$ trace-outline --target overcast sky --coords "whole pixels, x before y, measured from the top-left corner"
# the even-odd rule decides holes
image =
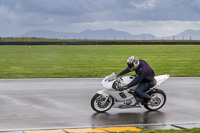
[[[15,36],[33,30],[38,30],[40,29],[57,31],[62,32],[80,32],[87,29],[95,30],[100,29],[104,29],[111,28],[122,31],[126,31],[132,34],[151,33],[158,37],[163,37],[173,35],[181,32],[188,29],[200,30],[200,0],[0,0],[0,36],[4,37],[7,36]]]

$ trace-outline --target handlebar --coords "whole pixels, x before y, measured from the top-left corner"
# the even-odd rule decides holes
[[[121,78],[123,77],[118,76],[120,77],[117,77],[116,81],[119,83],[124,80]]]

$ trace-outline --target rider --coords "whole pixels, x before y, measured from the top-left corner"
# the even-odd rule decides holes
[[[122,75],[126,74],[134,70],[136,74],[134,79],[128,84],[124,86],[120,86],[119,89],[120,91],[125,90],[129,88],[138,84],[140,85],[136,88],[135,93],[136,95],[145,100],[142,103],[143,105],[149,102],[150,101],[150,97],[149,96],[146,92],[149,88],[153,87],[155,84],[154,78],[155,74],[153,70],[145,60],[137,60],[139,59],[135,56],[132,56],[128,58],[127,63],[128,67],[121,72],[117,75],[118,77]]]

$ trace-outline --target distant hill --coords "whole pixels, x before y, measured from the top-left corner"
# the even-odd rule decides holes
[[[133,35],[127,32],[121,31],[117,31],[112,29],[96,30],[88,30],[90,29],[83,31],[79,33],[71,32],[58,32],[46,30],[34,30],[23,34],[16,37],[32,37],[45,38],[49,38],[66,39],[92,39],[109,40],[145,40],[151,40],[154,38],[156,38],[151,34],[145,34]]]
[[[193,30],[189,29],[189,30],[184,31],[179,34],[175,35],[176,40],[177,39],[181,39],[190,40],[190,38],[193,40],[200,40],[200,30]]]
[[[171,41],[171,39],[178,40],[200,40],[200,30],[193,30],[189,29],[187,30],[186,30],[176,35],[168,37],[166,37],[166,39],[170,39]]]
[[[81,31],[78,35],[79,38],[95,39],[108,39],[115,40],[113,39],[123,40],[127,38],[128,39],[133,39],[133,35],[130,34],[130,33],[122,31],[118,31],[111,29],[107,29],[103,30],[86,30],[82,32]]]
[[[141,34],[133,35],[127,32],[121,31],[117,31],[113,29],[96,30],[92,30],[88,29],[89,30],[85,30],[79,33],[73,32],[58,32],[46,30],[34,30],[21,35],[15,37],[30,37],[47,38],[66,39],[93,39],[98,40],[96,39],[105,40],[150,40],[163,39],[163,38],[159,38],[158,38],[151,34]],[[164,38],[165,39],[173,40],[200,40],[200,30],[194,30],[188,29],[190,30],[186,30],[178,34],[173,36],[165,37]]]
[[[50,38],[65,39],[67,37],[68,37],[72,38],[71,37],[76,35],[76,33],[70,32],[72,33],[68,32],[58,32],[46,30],[35,30],[28,32],[20,35],[16,37],[31,37],[46,38]]]

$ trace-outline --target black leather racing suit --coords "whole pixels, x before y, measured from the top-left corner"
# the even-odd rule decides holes
[[[150,99],[149,98],[148,94],[146,92],[147,90],[155,85],[154,77],[155,75],[154,71],[149,65],[146,61],[142,60],[139,60],[140,64],[139,65],[135,70],[136,75],[135,78],[126,86],[129,88],[138,84],[140,85],[136,88],[135,93],[137,96],[146,100]],[[128,73],[132,71],[127,67],[127,68],[123,70],[123,71],[118,74],[120,76]]]

